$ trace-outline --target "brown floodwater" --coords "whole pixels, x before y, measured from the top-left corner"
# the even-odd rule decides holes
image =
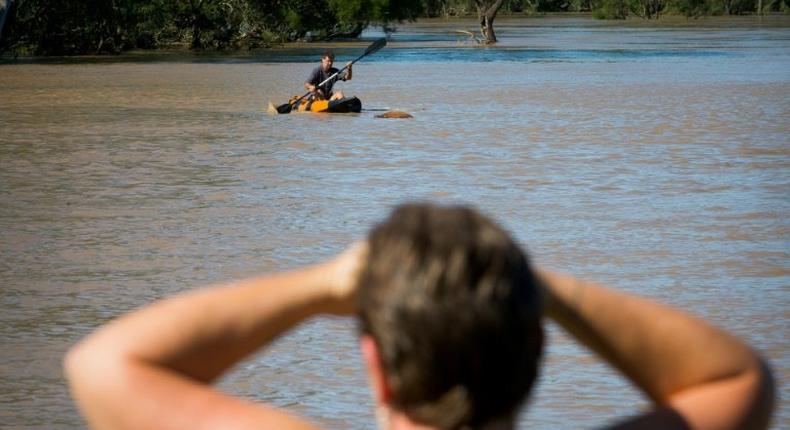
[[[787,19],[748,19],[616,24],[580,19],[497,20],[500,45],[478,48],[453,30],[474,28],[472,21],[427,21],[401,27],[384,50],[357,63],[353,80],[338,87],[362,98],[362,114],[267,116],[265,106],[301,92],[301,82],[317,59],[320,46],[217,55],[135,54],[123,57],[5,61],[0,66],[0,427],[9,429],[80,428],[85,426],[68,395],[59,365],[67,347],[112,317],[156,299],[202,285],[261,272],[294,268],[329,257],[360,237],[396,203],[418,200],[473,204],[506,226],[540,264],[623,288],[695,312],[748,340],[770,360],[779,381],[780,398],[788,399],[790,278],[790,30]],[[254,400],[270,402],[334,428],[369,429],[375,421],[351,321],[322,319],[309,322],[237,367],[221,381],[222,389]],[[520,418],[520,428],[556,429],[596,427],[649,406],[647,400],[611,369],[552,327],[541,380]],[[378,33],[371,31],[366,42],[338,44],[338,63],[355,58]],[[373,117],[391,107],[408,111],[415,119],[390,121]],[[790,411],[780,399],[773,428],[790,427]]]

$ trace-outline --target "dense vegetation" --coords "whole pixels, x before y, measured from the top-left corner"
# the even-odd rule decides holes
[[[789,12],[788,0],[460,0],[88,0],[72,1],[50,0],[0,0],[0,25],[5,14],[5,21],[0,38],[0,52],[45,55],[112,53],[139,48],[146,49],[173,46],[182,46],[198,49],[252,48],[296,40],[326,40],[357,37],[363,29],[372,24],[387,26],[400,22],[425,17],[477,15],[481,20],[481,30],[486,37],[486,13],[527,14],[550,12],[591,12],[598,18],[621,19],[631,15],[646,18],[656,18],[660,14],[671,13],[693,16],[725,14],[742,14],[773,11]],[[488,28],[493,36],[493,14]],[[10,8],[1,6],[10,2]]]

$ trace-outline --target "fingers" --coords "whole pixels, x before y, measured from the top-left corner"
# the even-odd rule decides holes
[[[366,241],[359,241],[351,245],[351,246],[329,263],[330,268],[329,275],[329,285],[332,296],[337,300],[338,304],[337,314],[349,314],[354,312],[356,303],[356,297],[359,277],[366,261],[368,250],[368,245]]]

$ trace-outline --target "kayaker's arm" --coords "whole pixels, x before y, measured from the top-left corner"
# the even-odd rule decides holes
[[[632,295],[612,290],[565,275],[543,271],[540,275],[544,285],[545,313],[579,340],[602,356],[621,371],[659,406],[658,410],[622,424],[616,428],[683,428],[684,423],[692,429],[759,429],[767,427],[773,403],[774,389],[772,377],[767,366],[756,353],[740,340],[705,322],[682,312]]]
[[[352,79],[352,68],[353,62],[348,62],[346,66],[347,66],[344,77],[344,80],[347,81]]]
[[[161,301],[113,321],[88,337],[70,350],[65,360],[65,372],[73,395],[90,425],[98,429],[211,429],[222,428],[245,429],[275,428],[280,429],[315,429],[312,425],[284,412],[227,395],[213,389],[208,384],[236,362],[307,318],[320,314],[348,315],[353,309],[357,270],[364,248],[358,246],[333,261],[294,272],[256,278],[218,287],[198,290]]]
[[[314,94],[317,99],[321,99],[325,98],[325,95],[318,85],[315,85],[308,82],[307,81],[304,85],[305,89],[310,92]]]

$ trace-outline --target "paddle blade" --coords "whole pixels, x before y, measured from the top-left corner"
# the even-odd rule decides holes
[[[280,105],[275,108],[277,114],[287,114],[291,112],[293,108],[293,107],[290,103],[286,103],[281,105]]]

